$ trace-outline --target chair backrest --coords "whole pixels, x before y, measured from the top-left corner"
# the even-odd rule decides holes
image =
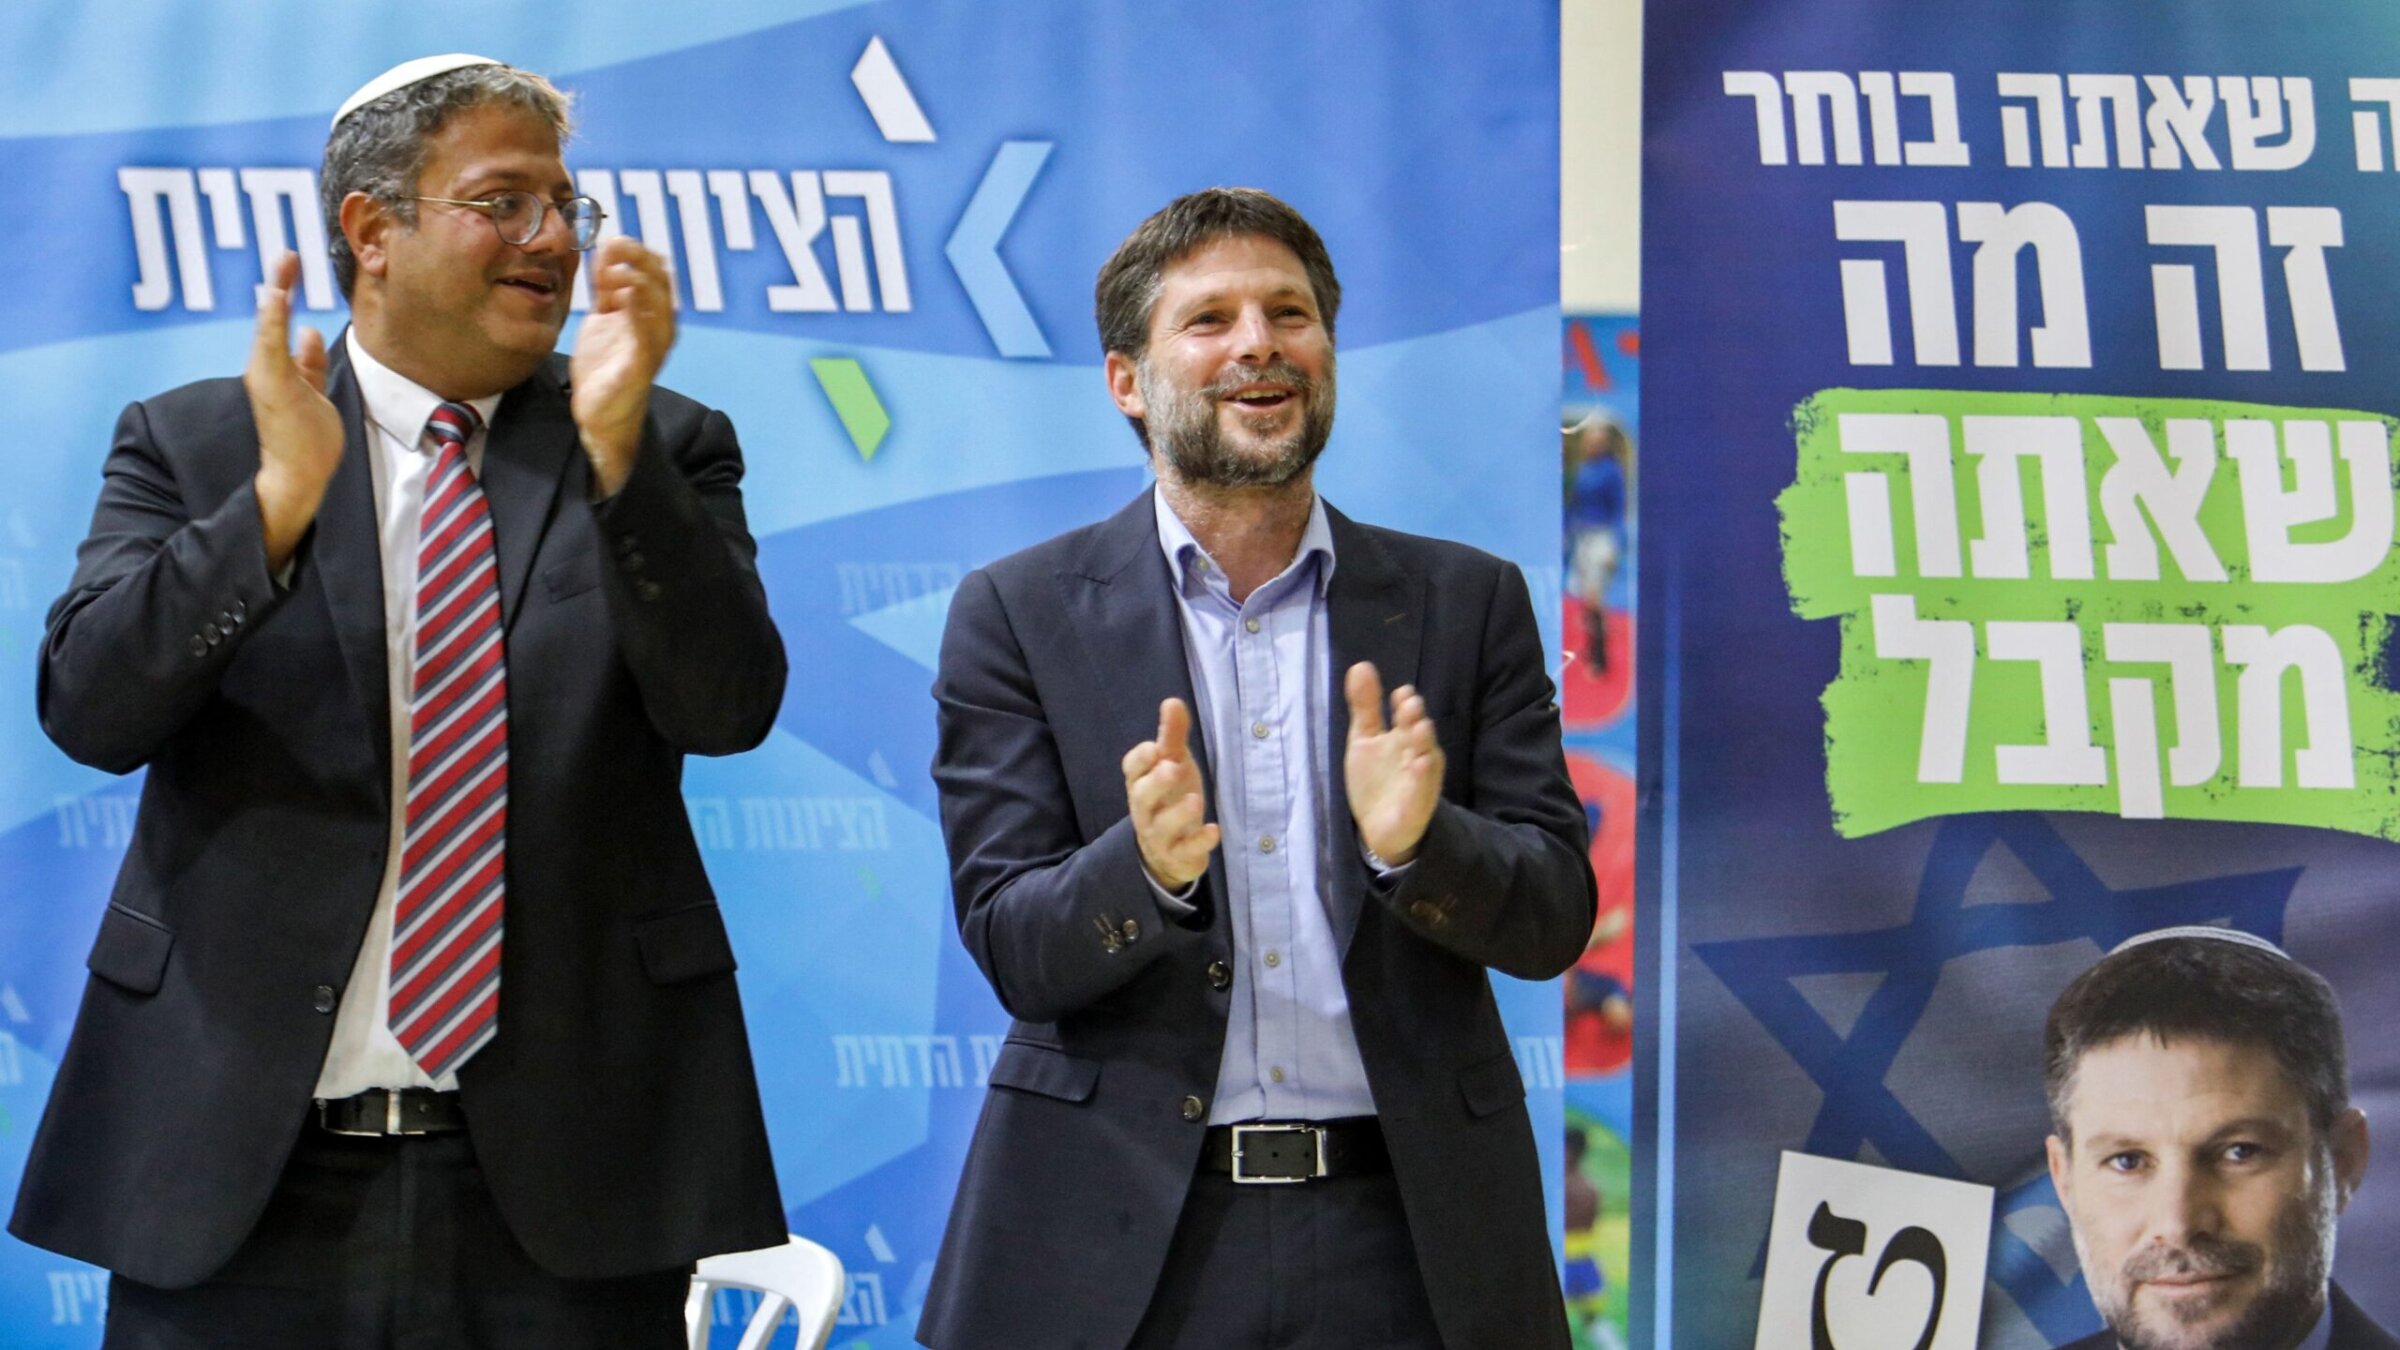
[[[728,1288],[754,1290],[762,1296],[738,1343],[738,1350],[766,1350],[787,1310],[797,1310],[798,1334],[794,1350],[825,1350],[845,1294],[846,1278],[840,1260],[823,1246],[794,1235],[784,1246],[711,1257],[698,1262],[686,1303],[686,1327],[691,1350],[708,1350],[715,1291]]]

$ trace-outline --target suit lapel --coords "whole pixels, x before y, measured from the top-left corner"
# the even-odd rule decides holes
[[[1340,861],[1327,868],[1329,914],[1337,941],[1346,956],[1365,901],[1363,865],[1348,865],[1355,830],[1348,802],[1344,761],[1349,719],[1345,689],[1346,670],[1361,660],[1374,664],[1387,696],[1400,685],[1417,683],[1423,624],[1422,582],[1409,575],[1376,537],[1328,506],[1328,521],[1334,541],[1335,571],[1326,599],[1330,648],[1326,759],[1331,789],[1327,828],[1333,842],[1326,855]]]
[[[486,441],[480,479],[492,517],[504,625],[513,626],[532,566],[578,444],[567,391],[553,359],[502,399]]]
[[[328,608],[346,666],[366,720],[382,782],[389,782],[391,747],[384,586],[379,527],[362,400],[348,357],[346,340],[333,343],[326,392],[342,418],[345,440],[343,455],[326,490],[303,560],[303,569],[314,572]]]
[[[1100,692],[1123,749],[1156,736],[1159,704],[1171,696],[1195,711],[1190,748],[1205,785],[1207,818],[1215,820],[1215,783],[1197,708],[1171,572],[1161,551],[1151,493],[1146,492],[1097,528],[1076,567],[1058,574],[1070,628],[1082,641],[1092,688]],[[1216,913],[1226,904],[1221,867],[1211,867],[1205,877]]]

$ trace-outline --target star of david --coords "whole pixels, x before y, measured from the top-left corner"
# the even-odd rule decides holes
[[[2301,869],[2286,868],[2119,890],[2104,883],[2041,814],[2001,813],[1950,818],[1936,832],[1908,922],[1880,930],[1695,943],[1694,952],[1820,1088],[1823,1103],[1798,1151],[1826,1157],[1853,1159],[1871,1144],[1893,1167],[1963,1180],[1964,1169],[1886,1084],[1890,1071],[1924,1014],[1947,962],[1985,950],[2045,946],[2086,938],[2105,951],[2137,933],[2175,924],[2223,923],[2281,943],[2287,903]],[[2080,1276],[2062,1282],[2033,1248],[1996,1223],[1990,1275],[2054,1341],[2097,1328]],[[2049,897],[2049,903],[1968,905],[1968,882],[1996,846],[2013,853]],[[1876,974],[1882,977],[1847,1035],[1837,1031],[1800,992],[1799,979],[1823,974]],[[2010,1190],[1999,1198],[1999,1213],[2057,1203],[2046,1174]]]

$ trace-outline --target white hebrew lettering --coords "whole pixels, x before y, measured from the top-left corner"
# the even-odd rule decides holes
[[[2316,128],[2312,81],[2306,77],[2257,77],[2223,76],[2217,80],[2218,93],[2226,111],[2231,144],[2230,161],[2235,170],[2289,170],[2305,164],[2314,151]],[[2288,137],[2279,144],[2269,145],[2264,142],[2287,133]]]
[[[2255,210],[2245,207],[2151,205],[2146,208],[2148,241],[2157,246],[2210,248],[2214,258],[2225,369],[2233,370],[2270,369],[2264,288]],[[2196,272],[2192,265],[2158,263],[2151,267],[2161,369],[2171,370],[2203,369]]]
[[[1920,783],[1955,783],[1962,782],[1976,651],[1972,624],[1958,620],[1918,620],[1913,597],[1905,595],[1874,595],[1871,600],[1870,618],[1877,657],[1889,660],[1920,660],[1929,662],[1917,776]]]
[[[863,202],[876,277],[880,284],[882,310],[899,313],[912,311],[912,300],[890,174],[883,171],[828,171],[822,176],[825,197],[856,197]]]
[[[2352,118],[2356,167],[2363,172],[2383,172],[2385,167],[2384,146],[2388,141],[2394,148],[2395,161],[2400,163],[2400,78],[2354,78],[2349,81],[2349,91],[2353,103],[2378,105],[2356,109]]]
[[[1916,576],[1953,578],[1961,574],[1960,538],[1949,425],[1944,417],[1928,414],[1842,414],[1836,422],[1842,451],[1851,454],[1898,454],[1906,457],[1916,558]],[[1854,576],[1896,576],[1896,547],[1884,472],[1847,473]]]
[[[2195,169],[2214,170],[2221,168],[2214,149],[2207,139],[2207,128],[2215,109],[2214,81],[2204,75],[2184,76],[2180,92],[2171,77],[2153,75],[2143,77],[2152,99],[2145,119],[2151,142],[2149,166],[2156,169],[2181,169],[2186,156]]]
[[[2308,743],[2294,753],[2297,785],[2304,788],[2348,790],[2355,785],[2355,753],[2341,653],[2331,637],[2318,628],[2296,625],[2270,632],[2264,626],[2232,625],[2222,630],[2226,663],[2243,668],[2237,682],[2238,778],[2241,787],[2282,787],[2284,762],[2283,675],[2298,670]]]
[[[2169,776],[2176,786],[2195,786],[2216,776],[2222,761],[2212,633],[2204,624],[2103,624],[2104,656],[2113,663],[2165,664],[2174,713],[2175,742],[2167,757]],[[2109,682],[2121,814],[2131,818],[2160,818],[2164,815],[2152,681],[2139,678],[2112,678]]]
[[[681,231],[686,275],[692,296],[692,308],[698,312],[722,312],[724,299],[708,201],[710,193],[702,174],[696,170],[670,170],[664,175],[666,191],[674,200]]]
[[[1956,366],[1960,361],[1946,210],[1940,202],[1835,201],[1836,239],[1848,242],[1897,242],[1902,243],[1916,363],[1930,366]],[[1856,365],[1892,365],[1889,306],[1884,263],[1879,259],[1843,259],[1841,269],[1849,358]]]
[[[2309,371],[2343,371],[2347,366],[2332,291],[2325,250],[2344,245],[2342,216],[2337,208],[2276,206],[2267,208],[2268,238],[2271,245],[2289,249],[2284,260],[2284,272],[2302,368]]]
[[[2032,99],[2039,126],[2042,167],[2065,167],[2070,163],[2066,114],[2061,79],[2057,74],[2001,73],[1997,75],[1997,90],[2002,99]],[[2004,163],[2010,167],[2030,167],[2033,162],[2026,108],[2015,104],[2004,104],[2001,110]]]
[[[2144,511],[2186,581],[2225,582],[2224,565],[2199,524],[2199,513],[2214,477],[2217,460],[2213,423],[2199,419],[2171,419],[2166,422],[2167,449],[2177,466],[2169,471],[2142,423],[2133,418],[2099,418],[2096,425],[2116,458],[2100,479],[2100,501],[2111,539],[2103,557],[2111,579],[2158,580],[2161,574],[2155,539],[2144,523]]]
[[[2031,332],[2034,364],[2041,367],[2089,368],[2092,358],[2080,243],[2071,218],[2050,203],[2028,202],[2009,210],[1990,202],[1965,202],[1957,206],[1959,239],[1979,244],[1972,265],[1975,363],[1980,366],[2016,367],[2019,358],[2018,253],[2028,245],[2033,246],[2043,322]]]
[[[2112,164],[2109,148],[2110,132],[2114,131],[2116,167],[2139,169],[2145,166],[2137,81],[2130,75],[2079,74],[2068,76],[2067,89],[2075,101],[2075,119],[2078,134],[2071,160],[2077,168],[2107,168]]]
[[[1783,83],[1792,103],[1792,125],[1796,156],[1801,165],[1825,164],[1825,122],[1830,119],[1835,163],[1858,166],[1862,161],[1856,90],[1849,76],[1839,71],[1787,71]]]
[[[1992,621],[1986,625],[1989,658],[1995,661],[2031,661],[2038,664],[2045,741],[2034,745],[2001,744],[1995,748],[1997,778],[2000,783],[2057,786],[2104,785],[2107,781],[2106,752],[2092,742],[2080,630],[2074,622]]]
[[[2254,419],[2234,419],[2224,423],[2227,451],[2237,463],[2252,578],[2258,581],[2336,584],[2364,578],[2383,563],[2393,544],[2394,508],[2388,427],[2380,421],[2343,421],[2338,426],[2339,454],[2347,470],[2351,518],[2348,532],[2338,540],[2303,543],[2290,538],[2296,528],[2337,519],[2342,511],[2332,466],[2334,434],[2323,421],[2293,421],[2280,423],[2282,456],[2278,455],[2276,424]],[[2282,457],[2291,460],[2293,487],[2283,488]]]
[[[2060,580],[2092,578],[2093,561],[2081,427],[2075,417],[1968,416],[1961,419],[1965,452],[1980,461],[1977,476],[1984,534],[1969,544],[1970,566],[1976,577],[2021,579],[2030,576],[2029,539],[2023,501],[2019,461],[2029,456],[2037,462],[2041,482],[2049,576]]]
[[[118,181],[129,202],[139,276],[132,290],[137,311],[163,311],[175,296],[175,277],[181,277],[184,309],[207,312],[214,309],[213,285],[201,230],[193,173],[188,169],[123,167],[118,170]],[[173,235],[174,267],[169,270],[167,234]]]
[[[826,214],[818,175],[811,171],[792,171],[787,192],[782,178],[768,170],[755,170],[749,176],[750,187],[761,206],[794,277],[793,283],[768,287],[768,308],[774,312],[833,312],[839,306],[814,253],[815,242],[826,226]]]
[[[1783,114],[1783,90],[1775,74],[1759,71],[1727,71],[1722,74],[1723,91],[1728,95],[1753,99],[1761,165],[1778,166],[1788,163]]]

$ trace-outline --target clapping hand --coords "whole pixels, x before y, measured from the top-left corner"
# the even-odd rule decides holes
[[[1421,695],[1409,685],[1393,690],[1390,725],[1385,723],[1384,694],[1379,674],[1371,663],[1359,662],[1346,672],[1345,691],[1350,711],[1344,766],[1348,801],[1361,840],[1376,857],[1395,867],[1413,860],[1439,798],[1446,763]]]
[[[1189,749],[1190,710],[1179,698],[1162,701],[1157,738],[1135,745],[1122,760],[1130,814],[1143,863],[1156,883],[1170,891],[1181,891],[1205,872],[1211,854],[1220,841],[1220,826],[1206,820],[1205,786]]]

